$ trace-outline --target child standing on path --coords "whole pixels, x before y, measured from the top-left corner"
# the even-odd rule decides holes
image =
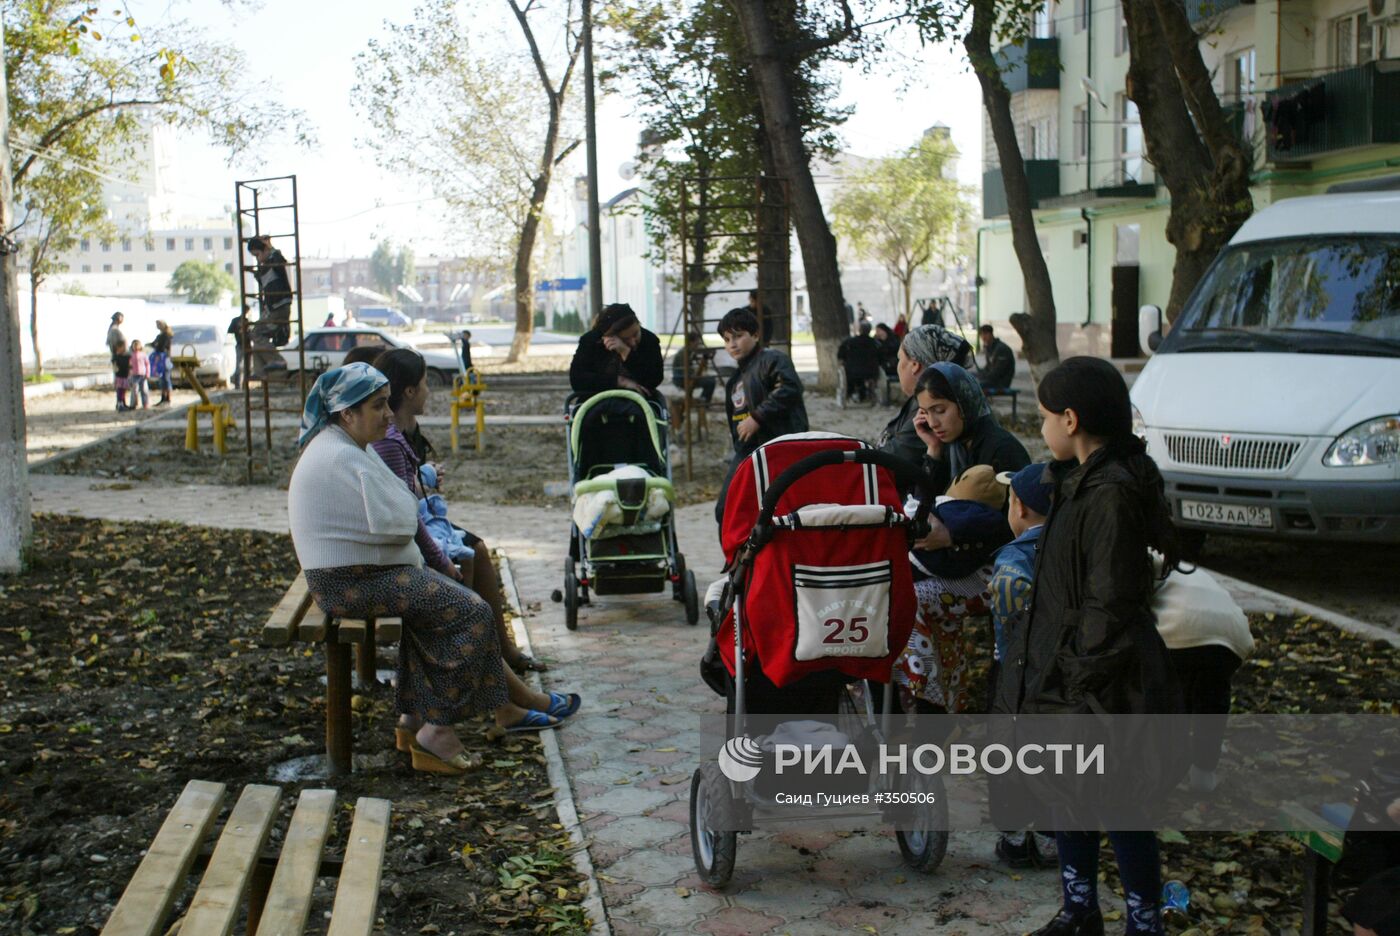
[[[127,405],[126,399],[131,363],[131,356],[127,350],[127,343],[123,340],[119,340],[112,347],[112,356],[111,360],[114,374],[114,384],[116,395],[116,412],[125,412],[135,407]]]
[[[803,399],[803,386],[790,358],[781,351],[761,347],[758,317],[748,308],[735,308],[722,318],[717,328],[728,352],[737,362],[737,371],[726,384],[726,410],[734,451],[716,506],[716,520],[722,521],[725,490],[738,465],[764,443],[783,435],[808,431],[808,420]]]
[[[1160,472],[1132,430],[1132,409],[1124,378],[1107,360],[1075,356],[1045,376],[1038,387],[1042,435],[1055,460],[1049,473],[1054,484],[1053,505],[1039,540],[1028,622],[1008,638],[996,709],[1013,714],[1175,714],[1181,711],[1180,694],[1151,609],[1156,574],[1148,548],[1163,554],[1163,571],[1177,569],[1180,553]],[[1063,907],[1053,920],[1035,932],[1035,936],[1102,936],[1105,927],[1097,896],[1100,837],[1097,831],[1060,831],[1057,836]],[[1165,933],[1161,916],[1161,860],[1154,831],[1109,831],[1127,903],[1127,936],[1160,936]],[[1145,822],[1150,822],[1155,801],[1181,778],[1159,764],[1133,778],[1132,797]],[[1073,815],[1077,805],[1069,801],[1049,803],[1057,814]]]
[[[151,370],[150,361],[139,340],[133,340],[131,344],[130,359],[130,372],[128,382],[131,399],[130,409],[134,409],[139,395],[142,410],[149,409],[148,380]]]

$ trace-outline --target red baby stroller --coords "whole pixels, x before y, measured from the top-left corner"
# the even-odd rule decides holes
[[[877,723],[865,681],[890,685],[894,663],[907,643],[917,613],[908,550],[925,525],[930,497],[912,521],[903,513],[895,479],[914,487],[923,479],[913,467],[852,438],[822,433],[783,436],[759,448],[735,474],[727,490],[721,536],[729,573],[719,608],[711,611],[723,673],[713,660],[705,681],[726,695],[730,717],[724,752],[738,744],[756,751],[745,730],[748,715],[799,713],[856,716],[861,732],[877,740],[888,731],[894,692],[886,688],[883,723]],[[690,829],[697,872],[711,886],[724,886],[733,872],[738,832],[750,828],[756,812],[769,820],[793,818],[755,782],[736,782],[725,776],[718,759],[705,758],[691,780]],[[941,861],[947,846],[947,805],[939,788],[928,807],[900,813],[898,842],[907,864],[929,872]]]

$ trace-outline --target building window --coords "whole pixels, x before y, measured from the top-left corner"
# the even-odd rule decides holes
[[[152,252],[155,250],[155,244],[154,239],[150,234],[146,234],[143,238],[143,246],[145,251]]]
[[[233,237],[223,237],[223,249],[228,250],[233,249]]]
[[[165,249],[168,251],[176,251],[176,240],[173,238],[167,238],[165,241]]]
[[[1331,22],[1334,51],[1334,65],[1338,68],[1352,67],[1386,57],[1386,24],[1373,24],[1367,13],[1359,12],[1335,19]]]
[[[1053,38],[1055,34],[1054,19],[1055,3],[1047,2],[1036,9],[1032,16],[1031,37],[1036,38]]]
[[[1074,107],[1073,114],[1073,127],[1074,141],[1073,150],[1075,159],[1083,161],[1088,158],[1089,134],[1088,112],[1084,105]]]
[[[1138,266],[1140,261],[1140,224],[1119,224],[1114,226],[1115,236],[1115,264],[1121,266]]]
[[[190,237],[184,238],[184,249],[187,251],[192,251],[194,248],[194,238]]]
[[[146,263],[146,272],[156,272],[156,263]]]
[[[1046,117],[1028,123],[1028,158],[1038,160],[1055,159],[1055,149],[1050,118]]]
[[[105,253],[111,251],[111,243],[105,240],[101,242],[101,251]]]
[[[208,250],[213,250],[213,237],[203,237],[203,249]]]
[[[102,268],[102,272],[108,273],[112,272],[112,264],[104,264]]]
[[[1075,0],[1073,17],[1074,23],[1074,30],[1076,33],[1084,31],[1088,28],[1091,13],[1090,0]]]
[[[123,272],[133,272],[133,265],[129,263],[123,265]]]
[[[1124,93],[1119,93],[1117,97],[1118,137],[1118,172],[1120,184],[1141,181],[1143,166],[1143,139],[1137,106]]]
[[[130,238],[123,238],[121,242],[121,248],[123,252],[131,252],[132,248],[132,242]]]
[[[1121,56],[1129,51],[1129,39],[1126,18],[1120,14],[1117,25],[1115,40],[1115,56]]]
[[[233,266],[232,262],[226,262],[224,265],[225,273],[233,273]]]
[[[87,264],[83,264],[81,267],[81,273],[91,273],[91,265]]]
[[[87,252],[91,250],[91,243],[89,238],[82,238],[80,241],[80,251]]]

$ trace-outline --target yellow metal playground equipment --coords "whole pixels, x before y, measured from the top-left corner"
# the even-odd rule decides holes
[[[464,410],[475,410],[476,450],[482,451],[485,426],[484,392],[487,386],[474,366],[455,376],[453,386],[453,401],[451,405],[451,444],[453,452],[457,452],[459,447],[459,427],[460,413]]]
[[[206,412],[211,416],[214,447],[221,456],[227,453],[227,430],[238,425],[231,415],[231,409],[227,403],[214,403],[198,378],[197,371],[201,362],[192,345],[185,345],[179,355],[171,356],[171,363],[178,367],[183,377],[199,396],[201,402],[188,408],[185,449],[196,452],[200,450],[199,429],[199,415]]]

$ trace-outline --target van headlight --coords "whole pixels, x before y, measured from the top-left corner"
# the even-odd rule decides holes
[[[1132,415],[1132,433],[1145,442],[1146,440],[1146,430],[1145,421],[1140,411],[1136,405],[1132,405],[1131,409]]]
[[[1323,458],[1324,465],[1331,467],[1345,467],[1393,464],[1400,460],[1400,416],[1388,416],[1371,420],[1353,427],[1338,437],[1329,448]]]

